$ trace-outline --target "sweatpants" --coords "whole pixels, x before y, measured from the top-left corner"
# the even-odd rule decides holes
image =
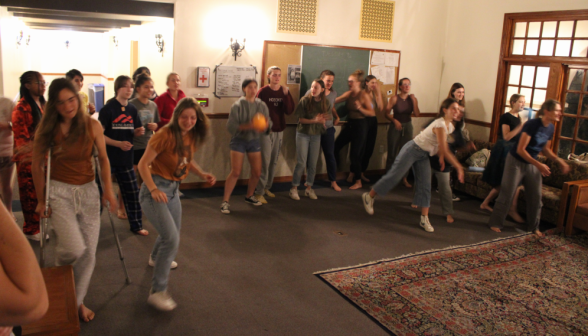
[[[179,197],[179,181],[171,181],[157,175],[152,175],[153,180],[157,188],[161,191],[165,193],[168,199],[168,203],[161,203],[154,201],[149,191],[145,184],[141,185],[140,198],[141,205],[146,216],[157,231],[159,235],[156,239],[151,255],[155,263],[152,281],[152,288],[154,292],[166,291],[167,287],[171,264],[175,258],[179,247],[181,223],[182,209]]]
[[[320,151],[320,142],[321,134],[313,135],[296,132],[296,141],[297,163],[294,170],[292,182],[292,186],[299,186],[303,172],[307,167],[306,186],[313,186],[316,173],[316,167]]]
[[[445,216],[454,214],[452,192],[450,181],[450,172],[441,172],[433,169],[433,171],[437,180],[439,195],[441,203],[442,209],[442,214]]]
[[[337,163],[335,155],[335,132],[336,132],[334,127],[329,127],[324,134],[321,135],[321,146],[325,159],[328,177],[330,182],[336,181],[337,167]]]
[[[24,234],[31,235],[39,233],[40,227],[39,225],[40,221],[39,215],[35,212],[38,202],[31,171],[31,162],[18,162],[17,167],[17,177],[19,188],[19,195],[24,219],[23,228]]]
[[[365,172],[367,169],[374,150],[377,138],[378,122],[377,117],[366,117],[365,119],[367,123],[367,133],[365,143],[365,147],[363,156],[362,161],[362,172]]]
[[[538,168],[531,164],[522,162],[514,157],[509,153],[506,159],[499,195],[495,202],[495,205],[489,221],[489,226],[502,229],[504,221],[511,206],[514,196],[519,185],[523,183],[525,191],[527,230],[529,232],[533,232],[539,228],[542,204],[541,198],[542,190],[542,176]]]
[[[78,306],[82,304],[88,289],[96,260],[96,252],[100,228],[100,207],[99,192],[95,182],[79,185],[73,185],[51,180],[50,191],[50,205],[52,212],[50,219],[50,223],[56,235],[55,262],[56,266],[73,265],[77,302]]]
[[[262,168],[260,178],[255,191],[255,194],[259,195],[263,195],[265,189],[271,189],[275,174],[275,168],[276,168],[282,143],[283,136],[283,132],[272,132],[268,135],[264,134],[260,135],[260,139],[262,163]]]
[[[115,176],[116,178],[123,197],[124,204],[130,225],[131,232],[136,232],[142,230],[142,213],[141,206],[139,202],[139,190],[135,173],[133,167],[115,166],[111,166],[111,171]]]
[[[402,129],[398,130],[395,128],[394,123],[390,123],[387,135],[387,142],[388,148],[386,164],[386,169],[389,170],[394,162],[402,147],[409,141],[413,139],[413,126],[411,121],[406,123],[402,123]]]

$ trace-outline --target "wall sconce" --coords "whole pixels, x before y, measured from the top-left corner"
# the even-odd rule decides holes
[[[164,42],[164,40],[161,34],[157,34],[155,35],[156,41],[156,45],[158,48],[158,53],[159,51],[162,55],[163,58]]]
[[[118,41],[116,36],[113,36],[112,38],[114,46],[117,48],[118,48],[118,45],[119,41]]]
[[[233,43],[233,38],[231,38],[231,42],[230,47],[232,51],[232,56],[234,56],[236,62],[237,57],[239,57],[241,56],[241,52],[245,49],[245,43],[246,39],[244,37],[243,42],[243,43],[241,46],[236,38],[234,42]]]
[[[16,42],[17,46],[20,46],[23,38],[23,31],[21,30],[19,34],[17,34]]]
[[[66,39],[65,44],[67,50],[69,48],[69,44],[70,44],[69,40],[67,40]]]

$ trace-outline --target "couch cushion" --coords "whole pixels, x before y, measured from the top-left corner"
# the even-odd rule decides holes
[[[546,164],[550,167],[551,175],[543,178],[543,184],[546,185],[557,188],[562,189],[564,182],[581,180],[588,179],[588,163],[569,160],[564,161],[570,166],[570,170],[568,174],[562,175],[560,165],[551,160],[545,160],[545,164]]]
[[[482,178],[482,172],[465,172],[464,177],[464,182],[467,184],[471,184],[475,186],[477,185],[477,181]]]
[[[557,211],[559,210],[559,204],[561,193],[561,189],[556,188],[542,184],[542,199],[543,207]],[[526,197],[525,192],[523,187],[520,194],[519,200],[525,201]]]

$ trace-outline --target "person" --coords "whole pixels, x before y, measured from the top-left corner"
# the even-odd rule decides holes
[[[11,116],[14,106],[13,102],[9,99],[4,97],[0,97],[0,198],[8,211],[12,214],[12,202],[13,194],[12,179],[14,168],[13,154],[14,138],[13,136]]]
[[[97,149],[103,179],[103,204],[110,203],[110,211],[116,210],[116,202],[110,178],[110,165],[108,160],[102,127],[99,122],[89,117],[73,84],[66,77],[53,80],[49,88],[49,96],[44,115],[36,131],[33,149],[32,172],[38,200],[36,211],[41,218],[50,217],[52,226],[57,238],[57,244],[55,248],[55,266],[73,265],[77,303],[80,319],[88,323],[96,315],[83,304],[90,282],[96,260],[96,252],[100,229],[100,197],[96,183],[93,162],[93,148]],[[46,177],[44,169],[49,150],[51,150],[50,195],[50,212],[45,214],[45,199]]]
[[[298,189],[303,172],[307,168],[305,196],[313,200],[317,199],[317,195],[312,188],[316,172],[316,167],[320,151],[320,138],[326,129],[326,122],[325,115],[331,111],[332,107],[325,94],[325,85],[322,80],[317,79],[312,82],[310,93],[305,95],[297,106],[295,112],[299,119],[296,134],[296,143],[297,163],[294,170],[292,181],[292,186],[289,195],[293,200],[300,200]]]
[[[519,139],[524,124],[521,120],[519,113],[524,110],[525,102],[525,95],[513,94],[510,98],[509,102],[511,107],[510,111],[503,114],[499,120],[498,135],[498,140],[493,149],[482,176],[482,180],[492,186],[491,191],[479,207],[484,210],[493,211],[489,204],[499,195],[506,160],[511,149],[515,146]],[[524,223],[524,221],[517,211],[517,200],[520,189],[517,189],[516,194],[510,207],[509,214],[516,222]]]
[[[376,114],[377,115],[366,117],[367,125],[367,134],[365,147],[362,162],[362,168],[361,179],[366,182],[371,182],[365,175],[376,143],[378,126],[377,113],[380,111],[384,111],[385,105],[384,107],[380,86],[376,77],[372,75],[368,75],[365,80],[365,90],[372,100],[372,106]]]
[[[139,75],[144,74],[148,75],[150,77],[152,76],[150,71],[147,67],[143,66],[137,68],[133,74],[132,77],[133,82],[136,82]],[[153,89],[152,94],[149,98],[149,100],[154,101],[158,96],[158,95],[155,90],[154,91]],[[133,98],[137,98],[139,95],[137,91],[135,91],[133,95]]]
[[[336,179],[337,169],[337,163],[335,155],[335,135],[336,131],[334,126],[338,125],[340,119],[335,108],[335,100],[337,96],[337,92],[333,89],[333,85],[335,77],[335,73],[330,70],[323,70],[319,77],[325,83],[325,96],[331,106],[331,110],[325,114],[325,123],[326,131],[321,136],[321,146],[325,159],[327,171],[327,175],[331,185],[331,188],[337,191],[341,191],[341,189],[337,183]]]
[[[173,265],[179,247],[182,209],[179,197],[179,181],[184,180],[191,171],[214,186],[216,178],[212,175],[203,171],[192,158],[193,154],[199,145],[203,144],[209,130],[209,122],[196,99],[190,97],[180,100],[175,109],[170,122],[156,133],[149,142],[142,158],[139,163],[139,170],[144,178],[140,193],[140,199],[141,205],[147,217],[159,233],[149,259],[149,264],[154,266],[152,285],[147,302],[156,308],[165,311],[173,310],[177,305],[167,291],[169,272]]]
[[[431,168],[428,157],[438,153],[441,169],[443,171],[446,159],[457,170],[458,178],[463,184],[464,170],[447,146],[447,135],[455,131],[452,122],[455,115],[459,113],[458,104],[455,99],[448,98],[442,102],[437,119],[412,140],[408,142],[403,146],[390,170],[374,185],[370,191],[363,194],[362,199],[365,211],[372,216],[374,212],[373,204],[377,195],[383,196],[397,185],[412,166],[415,177],[415,191],[413,204],[421,208],[420,226],[427,232],[435,232],[429,220],[428,216],[431,194]]]
[[[32,247],[27,242],[13,218],[11,213],[0,203],[0,236],[2,240],[0,247],[0,292],[0,335],[11,335],[12,326],[30,324],[42,318],[47,312],[49,305],[48,295],[45,282]]]
[[[98,119],[104,128],[104,135],[108,157],[111,164],[111,172],[116,176],[125,209],[128,216],[131,231],[136,234],[144,236],[148,235],[148,231],[142,228],[142,213],[138,197],[139,191],[133,164],[134,151],[132,150],[134,138],[141,136],[145,133],[145,129],[142,125],[137,110],[134,105],[128,102],[133,92],[133,86],[130,76],[118,76],[114,82],[115,98],[110,100],[100,111]]]
[[[150,98],[153,93],[153,80],[146,73],[142,73],[135,79],[135,92],[139,95],[135,98],[128,101],[136,107],[139,119],[146,129],[145,134],[134,138],[133,155],[133,164],[139,187],[142,183],[141,175],[138,170],[138,164],[145,152],[149,140],[153,135],[158,126],[157,124],[160,120],[159,113],[157,106]]]
[[[23,228],[23,232],[28,239],[36,241],[40,240],[39,216],[35,211],[37,207],[37,198],[34,186],[31,169],[31,152],[30,148],[33,142],[36,128],[41,119],[45,102],[44,96],[46,83],[43,76],[39,73],[35,71],[27,71],[20,78],[20,99],[13,110],[12,117],[12,127],[14,139],[14,147],[15,151],[14,160],[17,165],[17,176],[19,187],[19,195],[24,219]]]
[[[83,110],[88,112],[92,116],[96,111],[94,103],[89,102],[89,98],[87,94],[81,90],[83,86],[84,77],[80,71],[76,69],[69,70],[65,75],[68,80],[72,81],[77,91],[81,98]]]
[[[275,65],[267,69],[268,80],[269,84],[261,88],[257,93],[257,97],[267,105],[269,111],[269,115],[273,125],[271,131],[268,135],[260,134],[261,155],[262,159],[261,175],[255,191],[256,199],[265,205],[267,201],[263,195],[273,198],[276,196],[270,190],[272,186],[283,138],[283,132],[286,127],[285,115],[291,115],[294,110],[295,104],[287,86],[280,86],[281,74],[281,69]]]
[[[166,83],[168,88],[166,92],[159,96],[154,100],[157,105],[160,115],[160,120],[158,123],[158,128],[162,127],[168,123],[171,119],[173,112],[178,101],[186,97],[184,93],[180,88],[181,81],[179,76],[176,72],[172,72],[167,76]]]
[[[335,144],[335,153],[339,153],[340,149],[347,143],[349,138],[351,140],[350,159],[351,164],[350,169],[353,174],[351,183],[354,183],[348,188],[352,190],[362,188],[361,176],[362,168],[362,162],[368,130],[368,126],[366,117],[375,116],[375,112],[372,106],[372,99],[362,87],[364,72],[363,70],[357,70],[348,77],[349,91],[336,98],[335,103],[346,102],[346,106],[348,111],[348,123],[349,131],[344,134],[340,134]]]
[[[452,98],[457,100],[459,105],[459,109],[462,115],[465,114],[465,108],[466,104],[465,97],[465,87],[460,83],[455,82],[450,88],[447,98]],[[451,189],[451,180],[450,183],[450,188],[452,197],[452,201],[460,201],[460,198],[455,195]],[[459,130],[461,134],[465,135],[469,134],[464,127],[463,130]],[[465,123],[460,125],[465,126]],[[470,142],[470,144],[474,144]]]
[[[544,236],[539,227],[541,212],[542,177],[551,175],[550,167],[537,160],[537,155],[541,153],[550,159],[558,163],[561,169],[561,174],[567,174],[570,168],[563,159],[557,157],[550,149],[555,127],[552,123],[559,122],[562,111],[561,104],[555,100],[549,99],[542,104],[537,114],[537,118],[527,121],[524,125],[517,143],[512,147],[507,156],[501,183],[501,189],[488,224],[491,230],[500,233],[516,191],[521,182],[524,186],[527,209],[526,215],[527,231],[535,233],[539,237]]]
[[[384,115],[391,123],[388,130],[387,137],[387,152],[386,169],[390,170],[400,151],[406,143],[413,139],[413,135],[412,114],[419,118],[420,112],[418,105],[418,101],[415,95],[410,93],[411,87],[411,81],[407,78],[402,78],[398,83],[398,89],[400,93],[390,98],[386,108],[387,113]],[[413,186],[408,181],[405,175],[402,180],[404,185],[409,188]]]
[[[231,170],[225,182],[224,195],[220,210],[224,214],[230,214],[229,203],[230,197],[241,173],[244,157],[246,153],[251,167],[251,174],[249,179],[245,202],[257,206],[262,206],[261,202],[255,198],[254,192],[261,174],[261,156],[260,133],[269,134],[272,126],[272,122],[269,118],[269,113],[267,105],[262,101],[256,97],[258,85],[256,79],[245,79],[242,84],[242,89],[245,95],[235,102],[231,108],[227,124],[227,128],[232,137],[230,143]],[[259,112],[265,120],[267,125],[264,129],[256,128],[253,119]]]

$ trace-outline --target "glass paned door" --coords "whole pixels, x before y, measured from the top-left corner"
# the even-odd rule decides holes
[[[562,158],[567,158],[570,153],[579,154],[588,152],[588,67],[569,67],[566,75],[567,81],[564,85],[563,94],[563,114],[560,121],[558,149],[557,150],[558,156]]]
[[[545,100],[550,70],[549,66],[540,65],[514,64],[508,66],[509,72],[507,78],[507,85],[504,110],[505,112],[510,110],[510,97],[514,94],[521,94],[525,96],[525,112],[520,115],[522,120],[526,121],[529,117],[533,118],[536,112]]]

